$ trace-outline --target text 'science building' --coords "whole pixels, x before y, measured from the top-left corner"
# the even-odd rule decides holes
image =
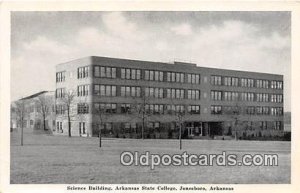
[[[140,138],[143,129],[145,138],[177,138],[180,124],[183,127],[183,137],[200,138],[222,136],[236,136],[242,138],[280,136],[283,134],[283,75],[239,71],[199,67],[194,64],[177,62],[173,64],[101,57],[92,56],[57,65],[56,70],[56,129],[55,133],[68,134],[68,122],[67,109],[64,97],[70,93],[74,93],[74,99],[71,103],[70,115],[72,135],[91,136],[98,136],[100,126],[103,135],[114,137],[125,137]]]

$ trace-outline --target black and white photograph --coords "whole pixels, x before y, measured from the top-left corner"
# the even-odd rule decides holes
[[[292,133],[294,129],[291,124],[292,108],[292,12],[287,10],[263,11],[194,11],[163,10],[119,11],[10,11],[10,66],[10,103],[9,137],[9,185],[65,184],[64,191],[116,192],[121,191],[191,191],[196,192],[219,191],[234,192],[234,185],[290,185],[292,181]]]

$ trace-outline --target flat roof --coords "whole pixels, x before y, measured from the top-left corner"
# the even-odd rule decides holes
[[[97,59],[116,60],[126,61],[131,62],[136,62],[134,63],[140,62],[152,64],[161,65],[169,65],[167,66],[173,65],[190,68],[194,68],[198,69],[200,68],[210,70],[222,70],[230,72],[250,73],[262,74],[263,75],[267,75],[284,76],[281,74],[268,73],[262,72],[252,71],[248,71],[229,69],[220,68],[208,67],[199,66],[195,63],[183,62],[179,61],[175,61],[172,63],[156,61],[141,60],[133,59],[119,58],[100,56],[88,56],[80,58],[71,60],[70,61],[58,64],[57,65],[57,66],[70,63],[75,62],[86,59],[92,59],[90,60]]]

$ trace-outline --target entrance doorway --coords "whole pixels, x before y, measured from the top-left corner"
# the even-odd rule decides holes
[[[209,126],[209,130],[208,134],[211,136],[222,136],[223,134],[223,123],[221,122],[209,122],[208,125]]]
[[[186,128],[188,132],[188,136],[192,136],[190,137],[197,136],[202,136],[203,133],[202,122],[187,122],[186,124]]]

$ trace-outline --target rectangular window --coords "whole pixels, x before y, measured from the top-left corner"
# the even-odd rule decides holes
[[[241,93],[241,100],[244,101],[254,101],[254,93]]]
[[[211,108],[211,114],[217,115],[222,114],[222,106],[220,106],[212,105]]]
[[[89,94],[89,85],[81,85],[77,87],[77,96],[88,96]]]
[[[89,75],[89,67],[87,66],[83,67],[80,67],[77,69],[78,79],[87,78]]]
[[[56,114],[60,115],[65,114],[65,106],[63,105],[56,105]]]
[[[163,81],[163,72],[161,71],[145,70],[145,80],[156,81]]]
[[[121,78],[124,79],[133,80],[137,80],[141,79],[141,70],[139,69],[123,68],[121,70]]]
[[[222,99],[222,91],[211,91],[211,100],[217,101],[221,101]]]
[[[230,77],[224,77],[224,85],[227,86],[231,86],[232,84],[232,78]]]
[[[246,108],[246,114],[250,115],[254,115],[255,113],[255,107],[250,106]]]
[[[167,72],[167,81],[169,82],[173,82],[184,83],[184,73],[183,73]]]
[[[85,114],[89,113],[89,105],[86,103],[78,103],[77,106],[77,113],[80,114]]]
[[[171,88],[173,89],[167,89],[167,98],[178,99],[183,99],[184,97],[184,89],[175,89]]]
[[[275,121],[273,125],[273,129],[276,130],[282,130],[282,122],[278,121]]]
[[[64,82],[65,80],[65,71],[61,71],[63,72],[57,72],[56,75],[56,82]]]
[[[166,105],[166,113],[170,114],[179,113],[183,113],[185,112],[185,108],[184,105]]]
[[[191,105],[189,106],[188,107],[188,112],[191,114],[200,114],[200,106],[198,105]]]
[[[283,108],[281,107],[271,107],[271,115],[274,116],[282,116],[283,114]]]
[[[239,81],[239,79],[235,77],[232,77],[232,86],[238,87]]]
[[[200,75],[198,74],[187,74],[187,82],[193,84],[200,84]]]
[[[121,113],[131,113],[131,104],[121,104]]]
[[[93,90],[94,95],[105,96],[116,96],[116,86],[108,85],[99,85],[95,84],[94,87],[94,92]]]
[[[108,78],[112,78],[112,72],[111,67],[106,67],[106,77]]]
[[[159,98],[163,98],[163,88],[156,88],[150,87],[146,87],[145,90],[145,96],[148,97]]]
[[[212,75],[211,78],[211,85],[215,85],[220,86],[222,85],[222,77],[220,76]]]
[[[86,131],[85,122],[79,122],[79,129],[80,133],[85,134],[86,134]]]
[[[100,66],[94,66],[94,77],[100,77]]]
[[[60,88],[56,89],[56,98],[64,98],[65,96],[65,90],[67,89],[63,88]]]
[[[239,97],[239,93],[237,92],[229,92],[225,91],[224,94],[224,100],[227,101],[238,101]]]
[[[102,113],[106,114],[105,113],[109,114],[116,113],[117,111],[117,107],[115,103],[94,103],[94,107],[93,112],[97,114],[98,113]]]
[[[121,96],[126,97],[140,97],[140,87],[135,87],[125,86],[121,86]]]
[[[188,90],[188,99],[199,100],[200,98],[200,90]]]
[[[121,70],[121,79],[125,79],[126,75],[126,71],[123,67]]]
[[[145,104],[145,109],[148,114],[163,114],[164,112],[164,110],[163,105],[159,104],[147,104],[146,106]]]

